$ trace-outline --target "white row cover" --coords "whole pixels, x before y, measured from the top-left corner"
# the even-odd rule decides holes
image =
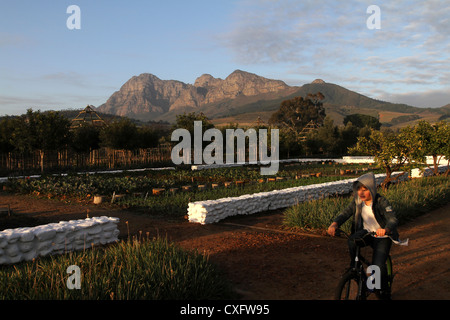
[[[324,198],[333,195],[342,195],[352,192],[352,185],[356,178],[344,180],[289,188],[285,189],[244,195],[236,197],[231,197],[214,200],[199,201],[188,204],[188,216],[190,222],[204,224],[214,223],[231,216],[238,215],[249,214],[289,207],[301,202],[316,199]],[[386,174],[376,174],[375,178],[378,186],[385,178]],[[400,179],[405,179],[408,177],[405,173]],[[401,172],[395,172],[394,176]]]
[[[51,254],[60,254],[67,251],[78,250],[89,248],[93,245],[105,244],[117,241],[119,233],[118,226],[119,218],[102,216],[78,220],[63,221],[34,227],[28,227],[11,229],[7,229],[0,232],[0,264],[13,264],[24,260],[28,261],[41,256],[45,256]]]

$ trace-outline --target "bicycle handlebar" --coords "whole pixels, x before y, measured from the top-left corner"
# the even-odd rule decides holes
[[[393,239],[390,235],[390,233],[386,233],[385,235],[391,239],[395,244],[403,246],[408,246],[409,239],[403,240],[397,240]],[[336,228],[335,231],[335,235],[338,236],[343,233],[348,240],[350,236],[349,234],[348,234],[343,230],[339,228]],[[360,238],[354,239],[356,240],[360,239],[360,240],[364,241],[364,238],[369,235],[376,236],[376,232],[369,232],[365,234]]]
[[[346,238],[348,238],[351,236],[348,234],[343,230],[339,228],[336,228],[335,233],[336,236],[340,236],[341,233],[345,235]],[[376,232],[372,232],[374,231],[370,232],[367,232],[367,233],[363,235],[361,239],[369,235],[376,236]],[[387,232],[386,235],[388,235]]]

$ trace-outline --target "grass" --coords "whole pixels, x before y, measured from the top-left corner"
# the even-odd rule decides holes
[[[444,205],[450,201],[450,178],[442,176],[428,177],[399,183],[390,187],[387,191],[379,190],[378,192],[388,199],[395,211],[400,224],[407,222],[424,213]],[[353,201],[353,197],[338,197],[310,201],[301,203],[285,210],[284,215],[284,224],[291,227],[306,229],[326,229],[331,223],[334,218]],[[347,221],[341,228],[346,231],[350,231],[351,221]]]
[[[76,252],[71,252],[58,256],[51,256],[11,266],[0,266],[0,300],[26,300],[31,299],[44,300],[108,300],[112,299],[123,300],[142,300],[229,299],[234,297],[231,287],[226,279],[206,257],[198,253],[184,250],[164,239],[135,239],[119,242],[104,248],[97,248]],[[72,275],[67,273],[67,268],[72,265],[77,265],[81,271],[81,289],[67,289],[67,279]]]

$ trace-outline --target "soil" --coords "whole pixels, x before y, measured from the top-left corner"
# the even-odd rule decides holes
[[[242,299],[263,300],[324,300],[333,299],[334,288],[348,263],[348,254],[346,240],[342,238],[333,238],[319,233],[291,230],[282,225],[283,211],[279,210],[247,216],[230,217],[218,223],[207,225],[193,224],[182,218],[174,217],[163,217],[152,215],[150,211],[128,210],[106,205],[95,205],[91,203],[69,203],[61,201],[0,192],[0,207],[10,206],[11,215],[0,213],[0,230],[22,226],[31,226],[59,221],[106,215],[120,218],[119,226],[121,239],[130,236],[154,237],[162,236],[189,250],[196,250],[209,256],[211,262],[217,265],[232,283]],[[417,218],[413,221],[399,227],[400,237],[404,239],[409,238],[409,246],[393,245],[391,251],[395,276],[392,296],[393,300],[450,300],[450,245],[448,241],[450,232],[450,203],[443,207],[432,211]],[[372,254],[368,248],[367,255]]]

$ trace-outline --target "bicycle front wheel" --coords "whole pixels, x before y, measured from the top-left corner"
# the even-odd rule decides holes
[[[364,283],[361,283],[359,277],[353,272],[348,272],[343,275],[339,282],[335,292],[335,300],[365,300],[366,296]]]

